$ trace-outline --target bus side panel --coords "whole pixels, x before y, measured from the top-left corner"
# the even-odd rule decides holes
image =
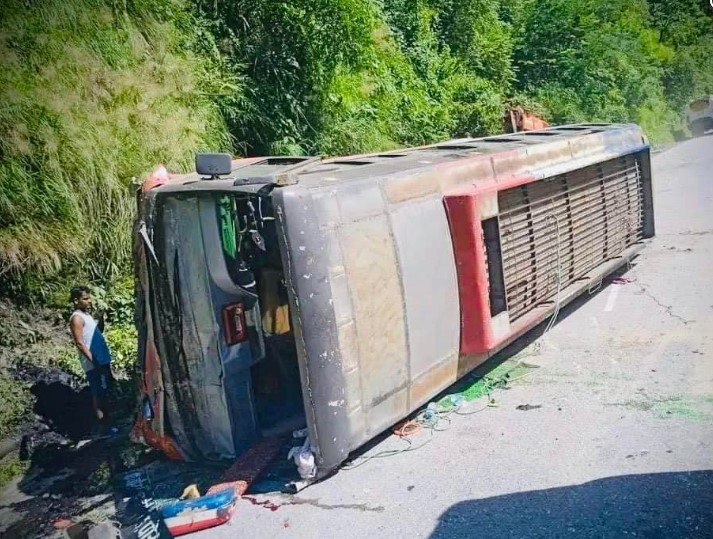
[[[347,414],[345,378],[338,330],[333,303],[328,264],[329,248],[329,234],[319,223],[310,191],[297,187],[276,190],[272,195],[276,214],[280,247],[290,303],[290,309],[297,349],[305,413],[311,443],[316,456],[319,475],[329,472],[346,459],[350,444]]]
[[[409,412],[423,404],[435,394],[452,384],[457,378],[460,332],[460,313],[455,263],[448,223],[441,196],[437,195],[410,203],[400,204],[389,209],[398,256],[398,267],[402,284],[406,311],[406,323],[409,352]]]

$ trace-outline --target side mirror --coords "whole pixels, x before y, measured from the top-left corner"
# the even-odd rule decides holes
[[[196,172],[202,176],[208,176],[208,179],[216,179],[218,176],[230,174],[232,167],[232,158],[230,154],[226,153],[202,153],[196,155],[195,162]]]

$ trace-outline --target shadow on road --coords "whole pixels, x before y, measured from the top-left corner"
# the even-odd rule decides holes
[[[442,514],[430,539],[447,539],[481,537],[492,539],[577,537],[582,538],[620,538],[624,537],[667,538],[713,538],[713,470],[617,476],[566,487],[518,493],[458,503]]]

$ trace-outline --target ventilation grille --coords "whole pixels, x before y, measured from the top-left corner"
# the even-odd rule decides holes
[[[545,180],[499,192],[499,222],[502,259],[502,269],[507,307],[511,322],[540,304],[555,300],[558,288],[564,288],[602,263],[616,257],[642,237],[642,189],[639,163],[636,156],[630,155]]]

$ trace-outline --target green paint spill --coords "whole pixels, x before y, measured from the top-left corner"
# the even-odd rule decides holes
[[[650,402],[646,401],[632,400],[628,400],[623,402],[617,403],[613,403],[610,405],[620,406],[641,411],[649,411],[653,408],[654,404]]]
[[[485,374],[481,375],[477,374],[480,369],[476,369],[475,380],[472,376],[461,383],[455,392],[439,400],[438,405],[443,408],[449,408],[453,405],[452,397],[459,394],[466,401],[473,401],[489,394],[494,390],[505,386],[510,383],[518,380],[529,373],[538,366],[516,361],[511,359],[500,364]]]
[[[638,399],[632,399],[618,403],[612,403],[612,405],[621,406],[632,409],[642,411],[651,412],[661,419],[665,419],[673,417],[681,417],[696,421],[706,421],[711,419],[711,414],[705,411],[700,409],[700,405],[705,402],[711,402],[710,397],[705,397],[697,400],[687,399],[679,395],[654,398],[648,398],[644,395]]]
[[[688,401],[682,401],[678,402],[662,402],[654,404],[652,410],[658,417],[667,418],[675,416],[698,421],[704,421],[709,419],[710,415],[694,407],[695,403]]]

